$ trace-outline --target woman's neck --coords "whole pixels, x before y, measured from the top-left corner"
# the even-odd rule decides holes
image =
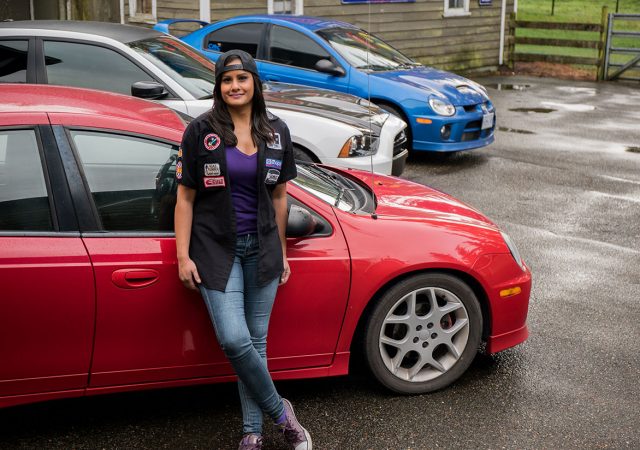
[[[251,106],[240,108],[228,108],[229,113],[236,129],[240,128],[244,128],[250,126],[251,120]]]

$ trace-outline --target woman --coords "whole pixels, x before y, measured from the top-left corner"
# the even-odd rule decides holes
[[[291,403],[278,395],[267,368],[266,357],[266,338],[269,318],[278,285],[286,283],[291,273],[286,256],[285,234],[287,217],[286,182],[296,176],[296,171],[289,131],[284,122],[267,112],[255,61],[245,51],[231,50],[221,55],[217,62],[213,109],[191,122],[185,131],[176,166],[178,189],[175,219],[176,244],[180,278],[187,288],[199,289],[205,301],[220,345],[236,371],[243,414],[243,438],[238,448],[242,450],[258,450],[262,448],[262,414],[268,414],[280,428],[294,450],[312,450],[310,435],[297,421]]]

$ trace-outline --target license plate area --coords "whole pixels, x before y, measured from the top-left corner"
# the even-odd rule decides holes
[[[481,128],[482,130],[490,128],[493,126],[494,119],[495,113],[487,113],[483,115],[483,116]]]

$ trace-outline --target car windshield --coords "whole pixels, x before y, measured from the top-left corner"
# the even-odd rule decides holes
[[[292,182],[308,192],[326,202],[344,211],[353,211],[356,206],[356,202],[351,192],[341,179],[342,177],[339,175],[312,164],[298,164],[297,169],[297,176]]]
[[[154,38],[131,42],[126,44],[131,48],[150,61],[178,82],[196,98],[200,99],[212,97],[215,80],[215,64],[205,58],[189,47],[178,40],[169,36],[162,36]]]
[[[341,56],[345,58],[350,65],[358,69],[377,71],[388,70],[415,66],[420,65],[404,55],[375,36],[370,34],[363,30],[348,28],[330,28],[317,31],[316,33],[330,44]]]

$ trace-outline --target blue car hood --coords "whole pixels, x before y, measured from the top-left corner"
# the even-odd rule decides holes
[[[437,96],[445,95],[451,103],[457,106],[471,105],[484,102],[489,99],[477,83],[455,74],[428,67],[420,66],[409,69],[395,70],[376,72],[377,71],[369,72],[370,76],[375,77],[395,83],[400,83],[426,91],[427,95],[433,94]]]

